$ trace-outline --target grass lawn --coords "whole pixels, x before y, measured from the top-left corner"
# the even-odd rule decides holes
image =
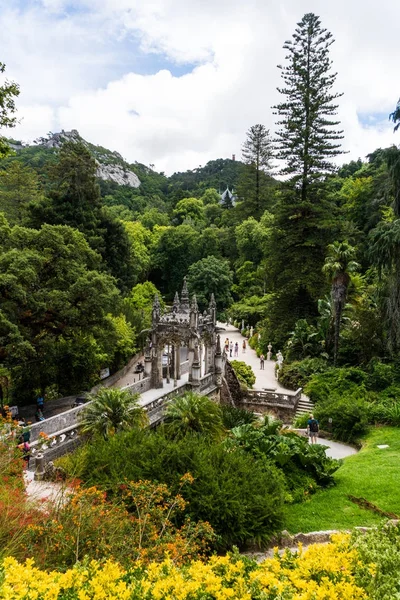
[[[334,529],[347,529],[357,526],[369,526],[377,524],[387,519],[370,510],[361,508],[348,499],[348,495],[364,498],[383,510],[400,516],[400,428],[392,427],[379,427],[371,430],[364,438],[362,450],[357,454],[346,458],[343,464],[335,474],[336,486],[318,492],[303,503],[287,506],[286,523],[286,528],[292,533]],[[390,447],[381,450],[376,446],[386,444]]]

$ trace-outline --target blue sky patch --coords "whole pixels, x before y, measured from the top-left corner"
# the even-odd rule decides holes
[[[389,113],[385,111],[386,112],[376,112],[372,113],[360,112],[357,113],[357,117],[360,124],[364,127],[376,127],[381,124],[382,125],[389,122]]]

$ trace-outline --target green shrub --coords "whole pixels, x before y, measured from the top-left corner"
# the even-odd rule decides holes
[[[301,429],[306,429],[307,427],[307,423],[309,418],[309,414],[305,412],[305,414],[298,415],[294,420],[292,425],[296,428]]]
[[[366,401],[355,394],[350,394],[341,398],[336,398],[331,401],[321,403],[316,406],[314,413],[320,424],[321,428],[326,429],[331,426],[333,436],[337,439],[346,442],[354,441],[367,431],[369,420],[370,406]],[[331,424],[328,419],[332,419]]]
[[[189,471],[194,478],[193,484],[181,492],[184,498],[189,503],[184,512],[194,521],[204,520],[209,522],[219,537],[219,548],[228,548],[234,544],[241,545],[247,540],[267,541],[282,525],[284,490],[284,479],[281,473],[272,465],[240,450],[229,452],[220,444],[214,444],[198,437],[188,435],[182,440],[172,440],[165,437],[162,432],[132,430],[115,435],[107,441],[100,440],[88,447],[85,461],[80,457],[80,473],[71,456],[68,468],[88,485],[96,485],[107,491],[109,495],[115,496],[119,486],[125,479],[135,481],[142,479],[166,483],[174,494],[179,486],[180,478]]]
[[[232,360],[231,365],[234,370],[236,375],[240,382],[246,385],[247,387],[252,388],[256,380],[253,370],[251,366],[242,361]]]
[[[225,429],[229,430],[241,425],[248,423],[252,423],[257,421],[257,416],[251,411],[244,409],[237,408],[229,405],[222,405],[221,407],[223,426],[224,424]]]
[[[385,364],[377,360],[371,360],[368,366],[368,387],[373,390],[378,391],[378,392],[390,386],[395,383],[396,377],[396,371],[394,365],[390,364]]]
[[[367,592],[367,597],[376,600],[384,600],[400,598],[400,581],[399,577],[400,567],[400,529],[399,525],[387,525],[373,530],[361,533],[358,532],[353,534],[351,542],[356,549],[360,557],[358,572],[357,576],[358,582]],[[373,569],[369,568],[371,564],[374,565]]]
[[[164,423],[164,429],[168,436],[174,438],[182,438],[186,435],[196,433],[205,437],[217,439],[222,437],[224,430],[220,406],[211,400],[206,396],[201,396],[193,392],[187,392],[181,397],[176,398],[169,403],[165,412]]]
[[[257,349],[258,343],[258,333],[254,333],[252,337],[250,337],[248,342],[250,347],[255,350]]]
[[[383,424],[398,426],[400,425],[400,402],[395,402],[385,403],[379,402],[381,403],[372,404],[370,407],[370,420]]]
[[[231,437],[225,440],[224,444],[229,451],[237,447],[241,448],[257,457],[261,457],[274,462],[276,466],[284,472],[290,489],[292,489],[290,480],[293,469],[301,471],[309,476],[319,485],[330,485],[333,481],[333,474],[341,464],[337,461],[325,456],[325,449],[320,445],[310,445],[307,438],[298,435],[297,433],[283,430],[280,435],[277,428],[282,424],[278,421],[267,420],[264,425],[258,427],[249,424],[234,428],[231,432]]]
[[[361,397],[366,398],[366,384],[368,377],[364,371],[358,368],[351,367],[349,368],[333,368],[323,373],[313,375],[305,387],[305,392],[310,398],[313,403],[317,403],[327,401],[333,397],[331,396],[341,397],[352,394],[357,394]]]
[[[329,366],[326,360],[318,358],[308,358],[301,361],[295,361],[291,363],[286,363],[284,362],[279,372],[279,381],[285,388],[295,390],[306,385],[312,375],[325,372],[329,367]]]

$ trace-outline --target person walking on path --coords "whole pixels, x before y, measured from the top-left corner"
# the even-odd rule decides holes
[[[229,350],[229,356],[232,357],[233,347],[233,343],[234,342],[230,341]]]
[[[236,341],[234,348],[234,356],[237,357],[238,357],[239,347],[238,341],[237,343]]]
[[[260,369],[263,370],[264,370],[264,362],[265,358],[263,354],[261,354],[260,357]]]
[[[319,430],[319,425],[318,421],[314,418],[313,414],[310,414],[310,417],[307,422],[307,433],[310,439],[310,443],[312,444],[316,444]]]
[[[245,353],[246,351],[246,340],[243,340],[242,348],[242,352]]]

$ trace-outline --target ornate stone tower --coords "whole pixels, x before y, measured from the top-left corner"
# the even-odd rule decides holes
[[[214,295],[210,297],[209,309],[200,314],[195,294],[190,301],[186,278],[185,276],[180,297],[177,291],[171,309],[162,314],[159,299],[155,295],[152,313],[151,348],[149,343],[145,353],[145,366],[147,375],[149,368],[149,364],[151,360],[151,385],[156,388],[163,387],[163,366],[165,372],[164,376],[168,379],[171,372],[175,383],[180,379],[183,373],[188,373],[188,381],[199,387],[202,377],[211,374],[216,374],[216,305]],[[182,361],[182,355],[185,356],[185,348],[187,352],[187,359]]]

